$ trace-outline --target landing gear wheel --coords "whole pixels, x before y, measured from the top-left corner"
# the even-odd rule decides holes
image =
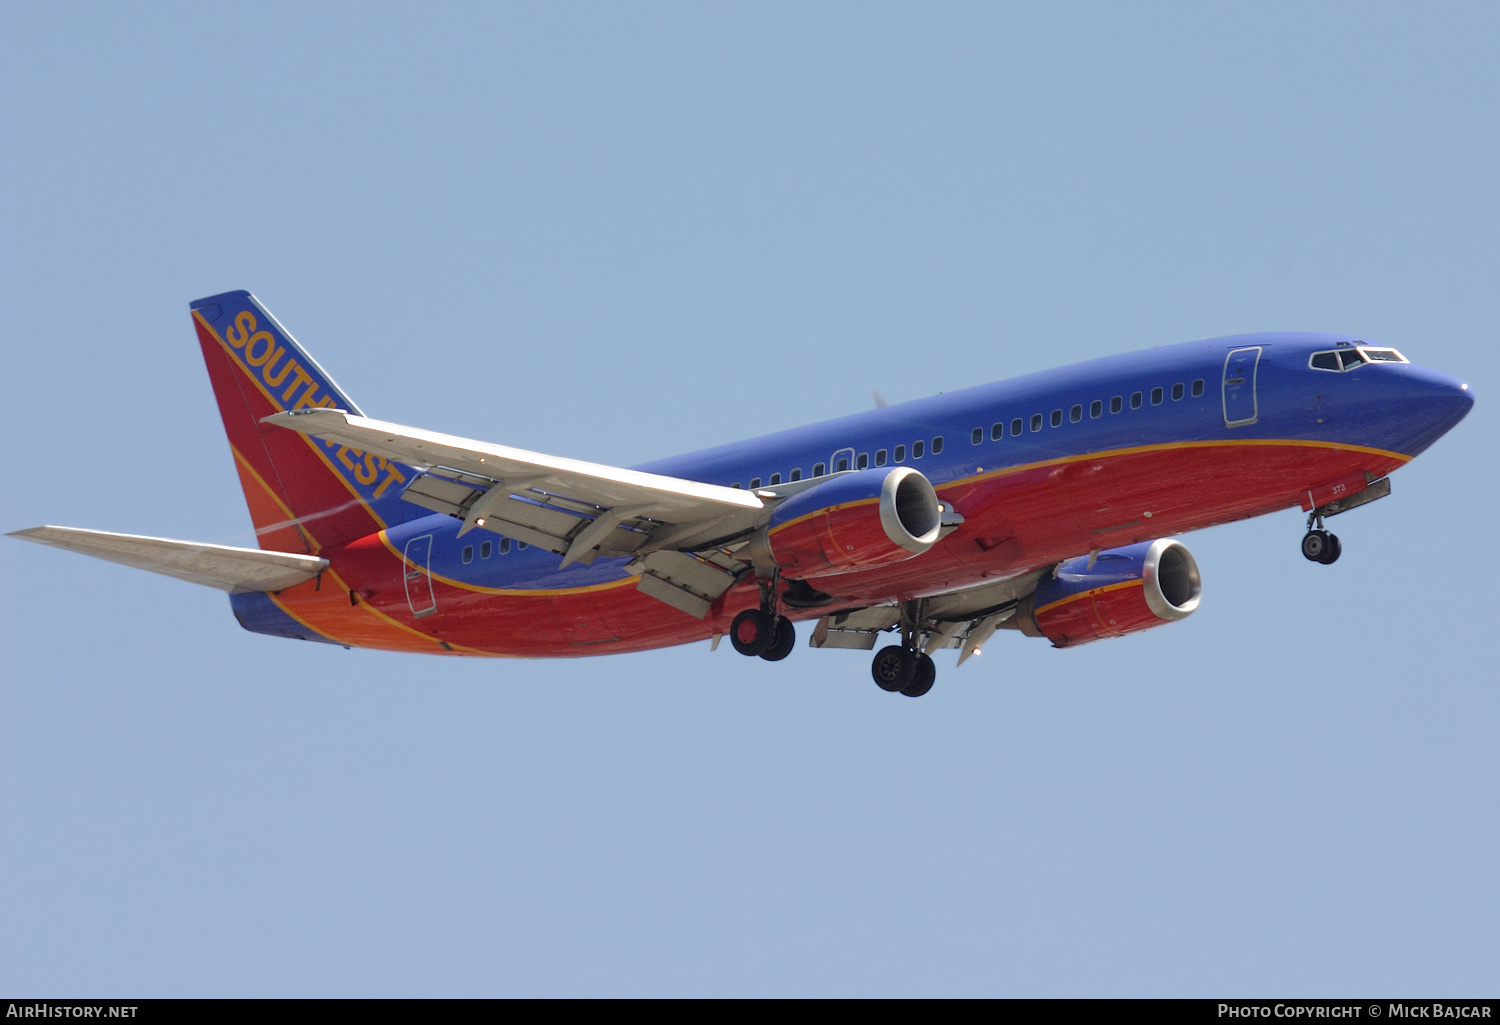
[[[747,609],[738,614],[732,622],[730,632],[731,641],[736,651],[747,656],[761,655],[773,646],[775,639],[775,631],[771,617],[761,609]]]
[[[1322,562],[1332,561],[1327,558],[1329,552],[1336,543],[1336,539],[1326,531],[1319,529],[1307,531],[1301,542],[1301,552],[1308,561]]]
[[[777,618],[774,630],[774,637],[765,651],[761,652],[760,657],[768,661],[779,661],[787,657],[794,648],[796,641],[796,635],[795,628],[791,621],[785,618]]]
[[[900,693],[906,696],[914,698],[922,696],[930,691],[935,681],[936,673],[935,662],[927,655],[923,653],[916,656],[916,665],[913,682],[907,687],[902,689]]]
[[[910,649],[897,645],[891,645],[882,649],[876,654],[872,663],[872,676],[879,687],[887,692],[899,692],[912,685],[916,676],[918,661],[917,653]]]
[[[1331,533],[1326,533],[1329,543],[1325,552],[1318,560],[1322,564],[1331,564],[1337,560],[1341,554],[1342,548],[1341,543],[1337,536]]]

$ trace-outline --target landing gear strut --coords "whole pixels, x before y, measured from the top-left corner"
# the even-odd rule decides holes
[[[1307,560],[1330,565],[1340,557],[1342,547],[1338,537],[1323,528],[1322,517],[1314,513],[1308,518],[1308,530],[1301,542],[1301,552]]]

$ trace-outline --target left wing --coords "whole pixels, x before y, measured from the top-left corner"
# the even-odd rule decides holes
[[[562,554],[564,564],[592,561],[597,556],[646,555],[664,550],[697,551],[741,535],[766,522],[770,507],[759,495],[744,490],[535,453],[379,421],[331,408],[311,408],[273,414],[265,422],[421,468],[422,473],[405,488],[405,500],[464,520],[460,535],[478,526]]]

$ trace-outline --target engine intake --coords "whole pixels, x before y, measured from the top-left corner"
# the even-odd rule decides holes
[[[928,551],[937,540],[941,529],[941,511],[935,490],[923,474],[910,467],[887,467],[842,474],[786,499],[774,510],[768,524],[752,541],[751,550],[757,562],[770,562],[785,573],[800,578],[853,572],[904,561]]]
[[[1060,564],[1055,574],[1042,580],[1033,594],[1022,601],[1012,622],[1029,636],[1044,636],[1057,647],[1068,647],[1099,639],[1120,636],[1185,618],[1198,608],[1202,589],[1198,565],[1186,546],[1167,538],[1101,552],[1089,567],[1090,557],[1080,557]]]

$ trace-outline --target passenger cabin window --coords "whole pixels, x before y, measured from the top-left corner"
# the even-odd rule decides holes
[[[978,427],[972,429],[971,434],[971,443],[976,446],[981,444],[983,440],[983,429]]]
[[[1154,387],[1151,392],[1151,405],[1160,405],[1164,399],[1164,390],[1160,387]]]
[[[863,470],[869,467],[869,457],[868,453],[858,453],[856,465],[859,470]]]
[[[508,537],[502,537],[499,542],[499,554],[504,555],[508,554],[512,543]]]
[[[1063,414],[1061,409],[1056,409],[1052,411],[1050,421],[1052,427],[1057,427],[1061,426]]]
[[[882,466],[886,465],[888,457],[888,452],[884,449],[879,449],[875,454],[875,466]]]
[[[1202,397],[1204,390],[1204,381],[1201,379],[1196,379],[1192,385],[1192,395],[1195,397]]]
[[[757,477],[758,478],[752,478],[749,483],[749,488],[752,490],[759,489],[762,485],[762,479]]]
[[[836,470],[839,472],[847,471],[849,468],[849,461],[848,457],[839,457],[836,466]]]
[[[1042,430],[1044,419],[1043,414],[1037,413],[1032,416],[1030,427],[1032,432],[1038,432]]]
[[[779,485],[782,481],[782,476],[780,472],[777,472],[772,474],[769,482],[771,486]]]
[[[472,562],[474,557],[474,547],[471,545],[466,545],[462,550],[461,557],[463,564],[468,564]]]
[[[800,468],[794,468],[790,473],[789,480],[793,482],[800,481],[802,478],[802,472]]]
[[[990,432],[991,441],[997,441],[1001,440],[1005,432],[1005,428],[1003,422],[997,422],[992,425]]]
[[[1132,409],[1138,409],[1142,407],[1143,401],[1143,392],[1135,392],[1131,394],[1130,403]]]
[[[924,442],[919,440],[912,444],[912,455],[913,459],[919,459],[923,457],[925,450]]]
[[[516,545],[518,551],[524,550],[528,548],[528,543],[524,542],[517,542],[517,547]]]
[[[1083,413],[1083,407],[1079,404],[1075,404],[1070,411],[1070,422],[1077,423],[1081,421]]]
[[[1177,383],[1173,385],[1172,392],[1172,397],[1174,401],[1179,401],[1184,397],[1185,391],[1184,385],[1181,383]]]
[[[1103,405],[1101,400],[1095,400],[1090,404],[1090,418],[1098,418],[1102,415],[1103,409]]]
[[[1112,414],[1121,412],[1123,405],[1123,400],[1121,396],[1115,396],[1111,398],[1110,411]]]
[[[480,546],[480,559],[487,559],[491,557],[492,551],[492,542],[486,539]]]
[[[933,437],[931,447],[934,455],[940,454],[943,450],[944,439],[942,436]]]
[[[826,474],[826,464],[819,462],[814,464],[813,471],[813,477],[820,477]]]
[[[906,452],[906,445],[896,445],[894,452],[894,461],[899,464],[905,462]]]

